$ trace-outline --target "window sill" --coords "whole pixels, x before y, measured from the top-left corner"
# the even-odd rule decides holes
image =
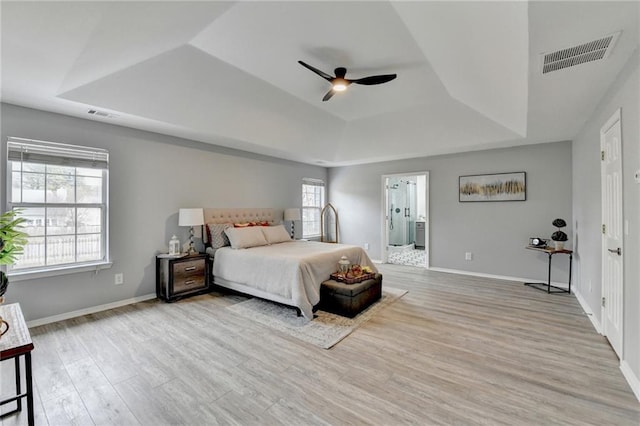
[[[78,265],[57,267],[44,270],[30,271],[23,271],[25,272],[16,271],[8,272],[7,275],[10,278],[11,282],[44,278],[83,272],[95,272],[96,274],[101,270],[111,268],[112,262],[108,261],[104,262],[97,262]]]

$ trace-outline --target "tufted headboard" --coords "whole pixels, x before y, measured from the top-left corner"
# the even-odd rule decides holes
[[[272,225],[279,224],[282,220],[284,211],[271,208],[204,208],[204,224],[213,223],[221,224],[226,223],[260,222],[267,221]]]
[[[204,223],[230,223],[253,222],[257,222],[268,221],[274,224],[280,223],[282,219],[282,211],[277,211],[271,208],[204,208]]]

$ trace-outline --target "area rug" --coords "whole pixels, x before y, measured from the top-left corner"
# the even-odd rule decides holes
[[[226,308],[244,317],[249,318],[269,327],[304,341],[318,346],[325,349],[329,349],[334,346],[371,318],[404,295],[408,291],[383,286],[381,299],[353,318],[344,317],[319,310],[315,313],[317,317],[310,321],[302,317],[298,317],[294,308],[257,298],[253,298],[230,306]]]

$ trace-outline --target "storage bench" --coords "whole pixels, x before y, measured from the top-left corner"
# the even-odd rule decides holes
[[[363,281],[359,283],[348,284],[330,279],[321,283],[320,300],[319,307],[321,310],[352,318],[375,302],[381,298],[382,278],[382,274],[376,274],[374,278]]]

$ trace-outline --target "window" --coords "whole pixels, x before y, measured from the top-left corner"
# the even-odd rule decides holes
[[[108,151],[100,149],[16,138],[9,138],[7,145],[7,173],[7,196],[10,209],[20,209],[22,217],[26,219],[24,230],[28,235],[28,241],[23,253],[9,269],[13,272],[45,271],[75,266],[99,264],[108,261],[107,225],[108,221],[107,201],[108,197]]]
[[[325,188],[323,180],[304,178],[302,186],[302,214],[303,238],[311,238],[320,236],[320,214],[324,204],[324,192]]]

